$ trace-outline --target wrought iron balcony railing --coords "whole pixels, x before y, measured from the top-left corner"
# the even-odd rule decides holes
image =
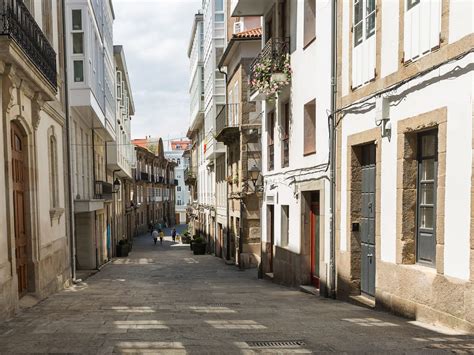
[[[242,103],[233,103],[224,105],[217,115],[216,118],[216,140],[225,143],[230,141],[234,141],[237,136],[239,132],[239,127],[242,116]]]
[[[140,175],[140,180],[143,181],[149,181],[149,174],[145,172],[141,172]]]
[[[7,36],[15,41],[53,87],[57,90],[57,81],[56,54],[53,48],[22,0],[0,0],[0,35]]]
[[[95,189],[94,191],[95,199],[99,199],[112,200],[113,192],[113,185],[110,183],[103,181],[95,181]]]
[[[255,59],[252,63],[250,67],[250,81],[252,84],[258,76],[258,66],[264,66],[266,71],[267,69],[270,76],[273,73],[277,72],[284,67],[287,55],[289,53],[290,45],[289,38],[270,38],[267,42],[262,50]],[[255,93],[257,89],[253,84],[250,87],[251,94]]]
[[[184,176],[185,184],[188,185],[192,185],[196,183],[196,175],[197,177],[196,170],[198,169],[192,168],[186,168],[184,172]]]

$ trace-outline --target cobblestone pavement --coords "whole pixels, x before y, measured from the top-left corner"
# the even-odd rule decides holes
[[[469,353],[474,351],[474,338],[470,336],[446,335],[414,325],[407,320],[385,313],[358,307],[347,303],[324,299],[257,279],[255,270],[240,271],[212,256],[193,256],[187,245],[173,244],[168,236],[163,245],[154,246],[150,235],[136,238],[133,251],[128,258],[117,259],[105,267],[98,273],[76,286],[57,294],[22,312],[11,321],[0,323],[0,353],[13,353],[152,353],[181,354],[190,353],[223,354],[342,352],[403,353],[438,353],[450,352]]]

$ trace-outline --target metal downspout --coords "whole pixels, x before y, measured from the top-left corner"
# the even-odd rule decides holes
[[[61,6],[62,14],[63,45],[64,76],[64,98],[66,122],[66,145],[67,167],[67,192],[68,198],[67,200],[69,212],[69,227],[70,241],[71,275],[73,282],[76,280],[76,251],[75,228],[73,198],[74,200],[72,184],[72,169],[71,165],[72,161],[71,146],[71,135],[69,98],[68,79],[68,68],[67,45],[67,36],[65,3],[63,2]]]
[[[331,3],[331,17],[332,21],[331,26],[332,28],[331,35],[331,109],[330,154],[330,207],[331,211],[330,256],[330,264],[329,287],[328,297],[335,298],[336,296],[336,268],[335,261],[336,213],[335,209],[336,203],[336,140],[335,124],[336,120],[335,116],[337,93],[337,10],[337,0],[333,0]]]

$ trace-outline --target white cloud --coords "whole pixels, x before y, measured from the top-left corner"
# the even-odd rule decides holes
[[[124,46],[136,110],[135,116],[132,120],[132,136],[136,138],[143,137],[150,135],[154,137],[160,136],[164,139],[185,136],[189,119],[189,97],[188,93],[189,73],[189,62],[187,56],[187,49],[194,15],[200,7],[202,0],[113,0],[116,18],[114,26],[114,42]]]

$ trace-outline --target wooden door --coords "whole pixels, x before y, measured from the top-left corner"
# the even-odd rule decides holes
[[[268,258],[269,272],[272,273],[273,271],[274,246],[274,205],[269,205],[268,208],[268,221],[267,225],[269,238],[268,239],[270,243],[269,248],[267,252]]]
[[[320,239],[319,232],[320,224],[319,197],[317,194],[317,197],[312,199],[310,214],[310,230],[311,252],[311,282],[313,286],[319,289],[320,285],[320,274],[319,270],[320,252]]]
[[[16,265],[18,281],[18,290],[21,297],[27,292],[28,286],[28,242],[26,230],[25,206],[26,176],[25,151],[25,140],[22,133],[17,126],[12,125],[11,132],[12,169],[13,191],[15,240],[15,249]]]

